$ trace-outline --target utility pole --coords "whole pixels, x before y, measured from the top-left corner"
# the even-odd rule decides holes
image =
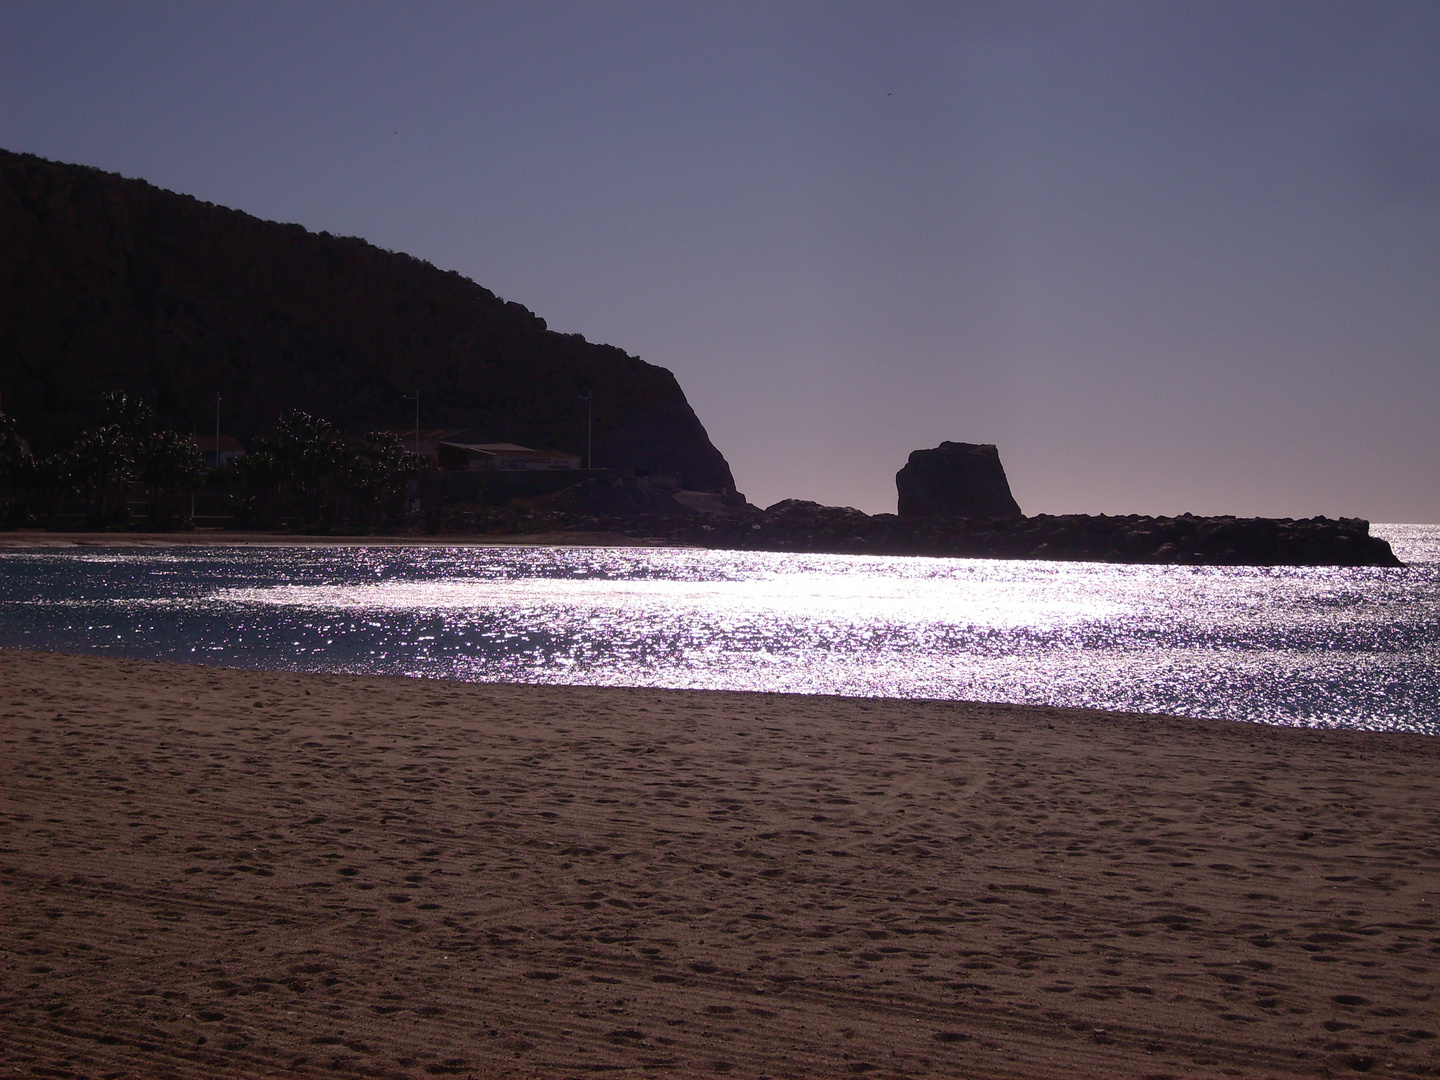
[[[587,437],[586,470],[593,470],[592,438],[593,424],[593,390],[589,390],[579,397],[587,403]]]
[[[220,453],[221,409],[221,395],[217,390],[216,399],[215,453],[215,468],[219,468],[221,461]]]

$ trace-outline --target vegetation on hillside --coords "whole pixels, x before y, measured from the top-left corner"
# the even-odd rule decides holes
[[[145,526],[160,531],[187,527],[192,497],[202,486],[203,458],[192,438],[158,426],[153,409],[143,400],[118,391],[105,395],[98,425],[83,432],[73,443],[39,459],[29,454],[13,419],[0,413],[0,525],[54,524],[78,504],[85,527],[95,529],[133,527],[133,505],[143,503]],[[345,438],[327,421],[296,412],[283,417],[272,434],[256,440],[254,452],[203,476],[205,489],[230,495],[234,524],[271,528],[368,531],[395,528],[403,523],[409,486],[418,471],[418,461],[391,432]]]

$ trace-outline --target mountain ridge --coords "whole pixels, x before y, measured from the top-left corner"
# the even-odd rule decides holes
[[[212,430],[217,392],[225,432],[252,439],[293,408],[327,417],[343,430],[410,427],[415,407],[405,396],[420,392],[423,426],[485,429],[496,440],[584,454],[588,406],[593,406],[595,464],[647,474],[668,474],[694,490],[733,491],[734,478],[671,372],[617,348],[549,330],[542,317],[459,274],[364,241],[279,223],[100,170],[0,149],[0,404],[17,420],[39,454],[59,448],[96,420],[103,392],[118,389],[147,398],[162,422],[181,430]]]

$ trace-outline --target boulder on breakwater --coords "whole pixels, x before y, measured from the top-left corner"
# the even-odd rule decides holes
[[[911,453],[907,463],[896,475],[899,518],[930,516],[973,518],[1019,518],[1022,511],[1013,497],[995,445],[944,441],[937,448],[917,450]]]

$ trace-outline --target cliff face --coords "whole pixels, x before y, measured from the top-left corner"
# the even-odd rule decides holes
[[[587,394],[593,394],[595,465],[674,475],[688,489],[720,491],[734,487],[730,467],[709,439],[672,374],[612,347],[553,332],[533,313],[452,272],[363,242],[267,221],[96,170],[0,151],[0,402],[41,454],[57,449],[95,421],[102,392],[119,388],[151,400],[162,423],[184,431],[211,428],[217,392],[222,395],[223,428],[244,440],[261,432],[287,409],[304,409],[350,430],[409,427],[415,414],[404,396],[420,390],[423,426],[483,429],[493,440],[585,453]]]

